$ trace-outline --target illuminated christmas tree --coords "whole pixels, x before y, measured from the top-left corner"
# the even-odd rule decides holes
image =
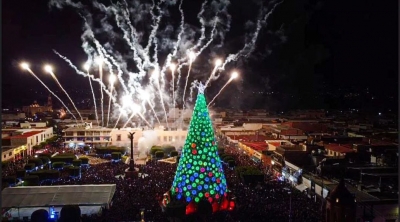
[[[220,158],[218,154],[217,143],[215,137],[204,94],[204,87],[200,82],[199,91],[191,120],[187,137],[181,155],[172,187],[169,193],[165,195],[164,202],[165,206],[170,201],[177,200],[183,201],[189,204],[195,205],[202,200],[208,200],[213,206],[214,212],[221,209],[221,203],[226,200],[227,192],[227,185]]]

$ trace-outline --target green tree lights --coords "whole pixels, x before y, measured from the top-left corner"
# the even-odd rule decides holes
[[[222,167],[221,161],[218,154],[216,141],[204,94],[204,86],[200,84],[198,94],[192,118],[190,123],[188,135],[184,145],[171,190],[172,196],[179,200],[184,200],[188,203],[194,201],[197,203],[202,199],[207,199],[210,203],[217,202],[226,196],[227,186],[226,181]]]

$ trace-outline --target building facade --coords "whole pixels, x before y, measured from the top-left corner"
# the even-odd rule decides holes
[[[51,112],[53,111],[52,104],[52,100],[50,94],[48,97],[47,104],[43,106],[39,105],[35,100],[34,103],[28,106],[23,106],[22,111],[28,116],[33,116],[37,113],[44,112]]]
[[[108,146],[129,147],[131,142],[130,139],[130,133],[134,133],[133,144],[134,142],[134,147],[138,147],[140,138],[144,138],[150,141],[151,145],[160,145],[169,144],[178,147],[183,145],[186,139],[187,131],[185,130],[156,130],[144,130],[140,128],[123,128],[119,129],[117,128],[113,129],[109,128],[95,128],[71,127],[64,130],[63,134],[64,142],[65,146],[71,148],[88,145],[96,147],[97,146]]]
[[[25,129],[9,129],[3,130],[2,135],[2,160],[18,159],[26,157],[34,154],[33,146],[38,145],[41,143],[54,136],[52,127],[41,127],[43,128]]]

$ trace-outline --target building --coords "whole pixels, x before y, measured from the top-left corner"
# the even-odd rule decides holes
[[[345,188],[345,183],[343,179],[339,183],[330,193],[326,198],[326,222],[352,222],[356,221],[356,199],[354,195],[350,193],[346,187]]]
[[[10,121],[16,121],[21,119],[25,119],[26,117],[25,113],[2,113],[2,120],[3,122]]]
[[[119,128],[91,127],[86,127],[78,126],[68,128],[63,131],[64,144],[68,147],[75,147],[87,145],[96,146],[108,146],[129,147],[131,142],[129,133],[135,133],[133,139],[134,147],[138,147],[139,141],[142,137],[147,139],[151,145],[158,145],[169,144],[177,146],[182,146],[186,139],[187,131],[185,130],[165,130],[161,129],[147,130],[140,128],[125,128],[117,129]]]
[[[37,113],[44,112],[51,112],[53,111],[52,104],[52,100],[50,94],[48,97],[47,104],[42,106],[37,103],[37,101],[34,101],[34,103],[28,106],[24,106],[22,110],[28,116],[33,116]]]
[[[41,143],[52,137],[53,137],[53,127],[39,127],[41,128],[27,129],[2,129],[2,160],[16,159],[23,158],[30,155],[34,154],[33,146],[39,145]]]
[[[27,149],[26,145],[22,145],[20,146],[3,146],[2,150],[1,159],[3,161],[9,161],[11,160],[20,159],[27,155]]]
[[[328,156],[340,157],[344,157],[345,155],[349,153],[353,153],[356,152],[352,149],[351,145],[345,144],[344,145],[338,144],[325,144],[324,146]]]

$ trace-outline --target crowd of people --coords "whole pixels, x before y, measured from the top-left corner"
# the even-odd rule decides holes
[[[144,213],[144,221],[168,221],[161,209],[160,204],[163,194],[171,188],[177,165],[173,164],[151,161],[144,165],[136,165],[140,172],[148,176],[134,179],[124,178],[124,171],[129,167],[121,162],[113,163],[109,161],[102,163],[95,162],[98,164],[92,164],[88,167],[82,169],[81,177],[72,178],[63,172],[60,179],[55,181],[45,181],[41,185],[69,185],[92,184],[116,184],[116,191],[109,207],[102,208],[101,215],[82,215],[82,221],[140,221],[142,210]],[[225,148],[225,152],[234,157],[238,166],[255,166],[265,173],[266,180],[262,183],[250,185],[244,184],[236,174],[234,170],[228,167],[224,168],[229,190],[236,199],[236,208],[232,211],[216,214],[206,221],[289,221],[289,216],[293,221],[322,222],[321,207],[321,202],[315,202],[299,191],[284,182],[275,179],[270,169],[263,166],[263,164],[254,162],[251,158],[237,148],[231,146]],[[16,162],[11,164],[3,171],[3,175],[11,175],[17,169],[23,167],[24,162]]]

